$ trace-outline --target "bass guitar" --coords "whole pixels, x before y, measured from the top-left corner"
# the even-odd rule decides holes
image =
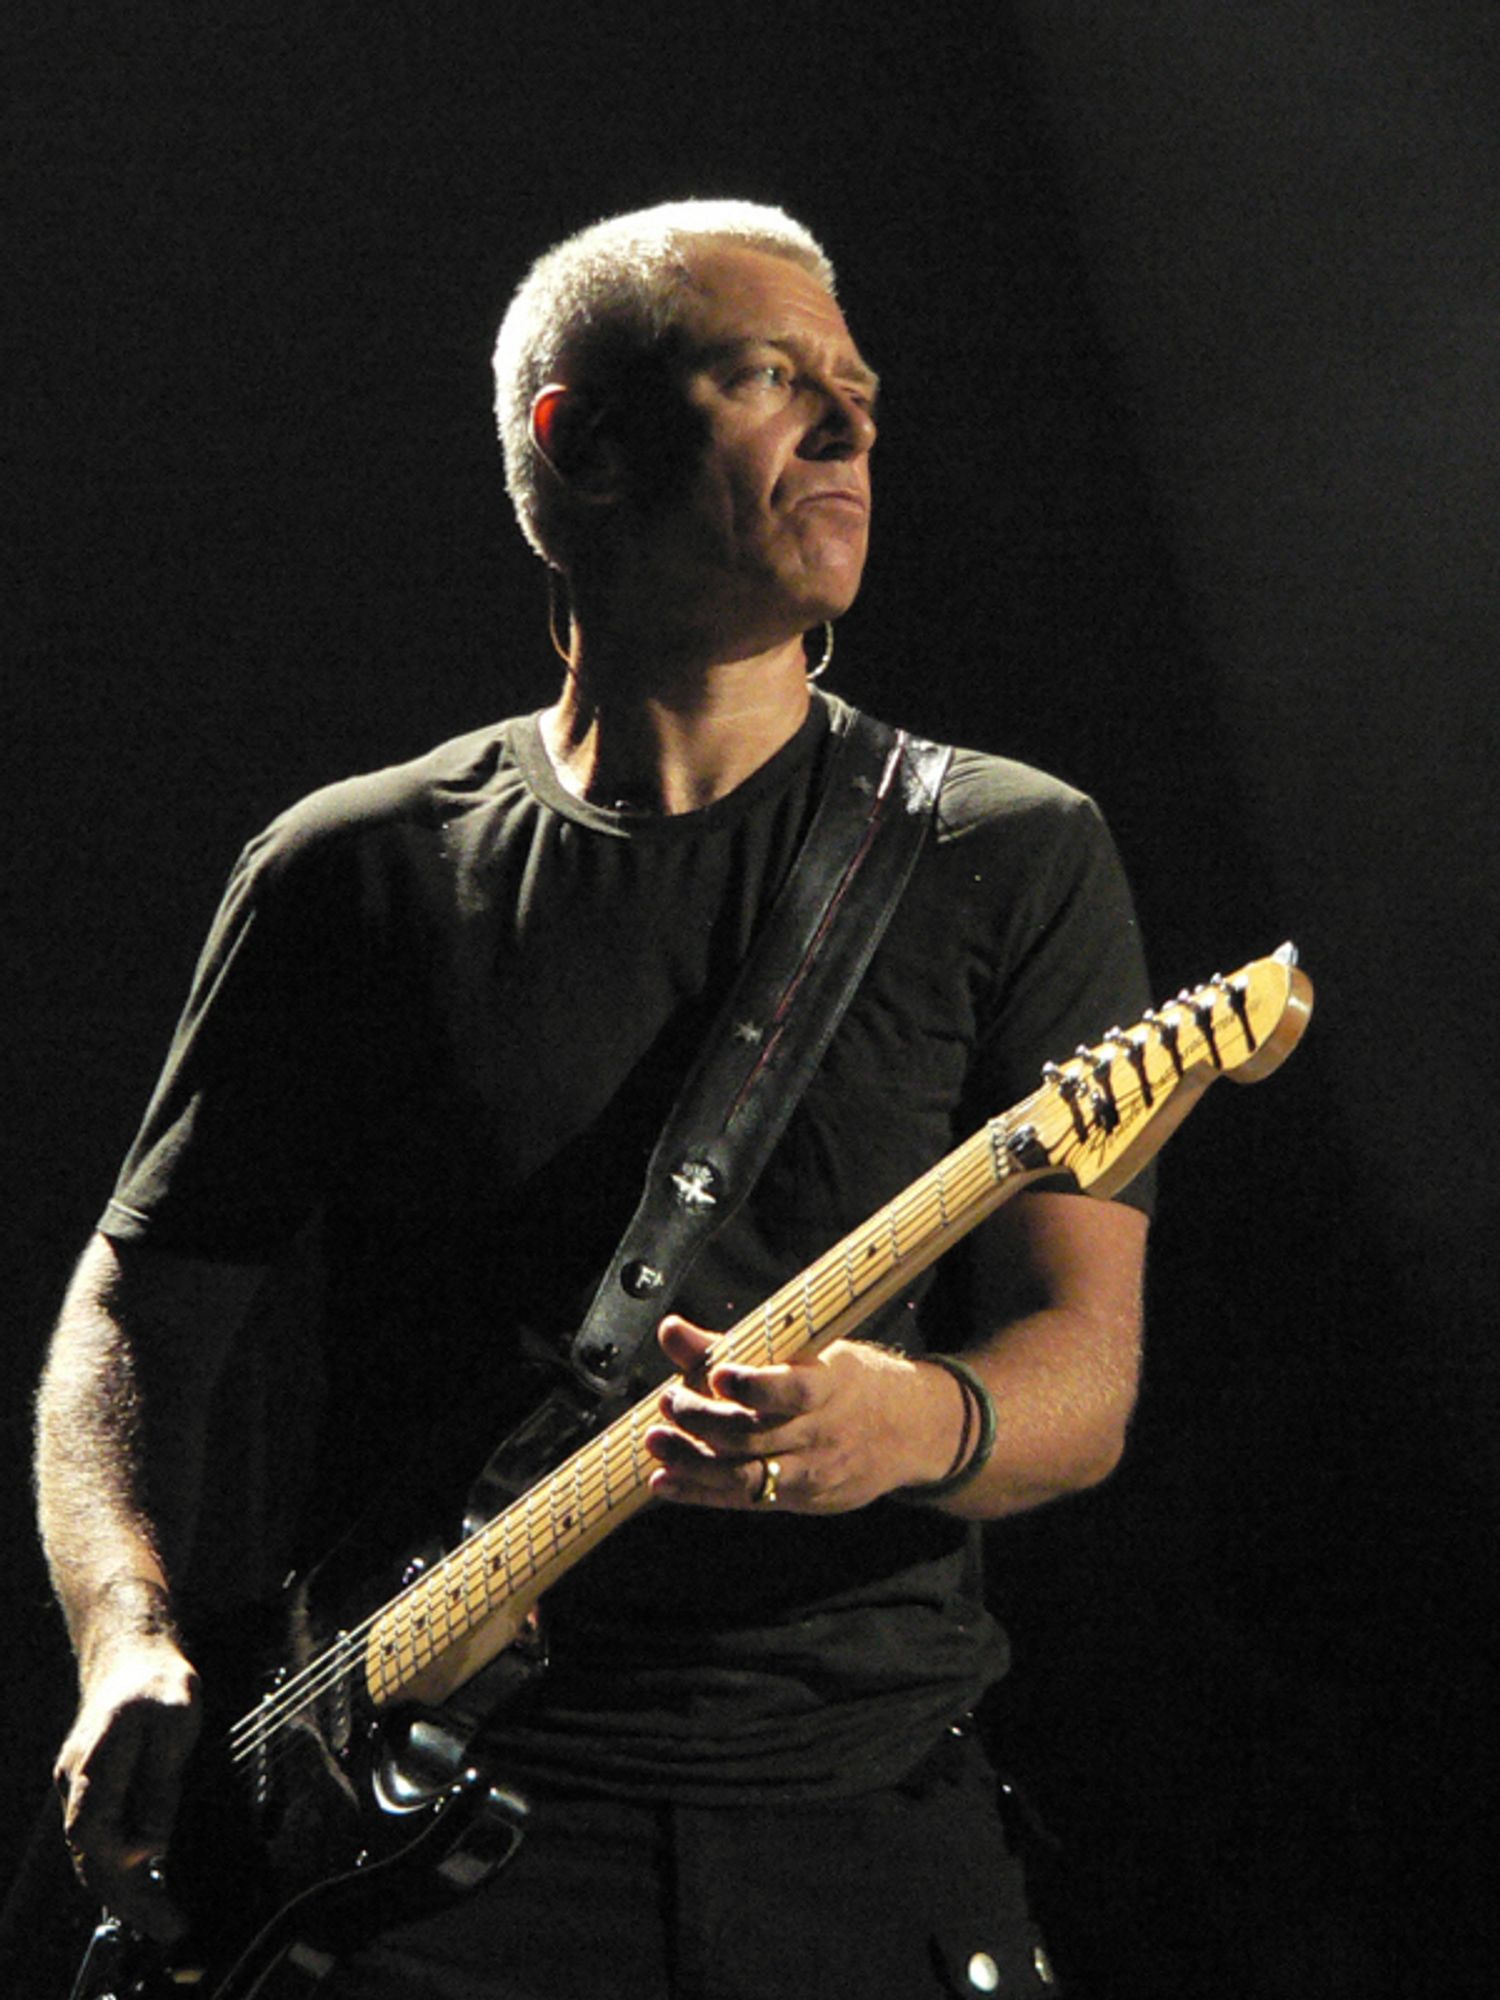
[[[505,1674],[526,1672],[538,1605],[547,1591],[601,1541],[647,1505],[653,1467],[644,1439],[658,1419],[658,1388],[570,1452],[441,1558],[412,1566],[398,1591],[340,1630],[300,1644],[254,1704],[201,1752],[170,1857],[174,1891],[199,1923],[192,1943],[164,1950],[105,1917],[74,1985],[73,2000],[162,2000],[190,1989],[206,2000],[290,2000],[312,1993],[343,1953],[386,1923],[477,1887],[503,1864],[524,1829],[525,1804],[486,1764],[479,1723],[502,1697]],[[980,1130],[721,1336],[712,1358],[759,1366],[802,1358],[853,1332],[922,1270],[1030,1181],[1063,1175],[1088,1194],[1105,1198],[1124,1188],[1219,1075],[1250,1083],[1274,1071],[1300,1040],[1312,1010],[1312,988],[1289,945],[1227,977],[1219,976],[1045,1070],[1037,1090]],[[215,1907],[223,1891],[194,1895],[195,1860],[213,1855],[212,1879],[235,1881],[234,1910]]]

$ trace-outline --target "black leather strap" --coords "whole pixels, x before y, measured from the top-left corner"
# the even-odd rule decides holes
[[[836,750],[827,786],[801,851],[654,1149],[640,1202],[571,1347],[573,1369],[610,1408],[642,1390],[655,1331],[698,1253],[748,1195],[815,1069],[882,936],[919,853],[951,752],[854,712]]]

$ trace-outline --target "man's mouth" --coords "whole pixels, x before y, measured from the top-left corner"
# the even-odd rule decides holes
[[[832,505],[851,508],[862,515],[868,512],[868,503],[860,492],[845,488],[831,487],[815,490],[800,497],[794,505],[798,507],[817,505]]]

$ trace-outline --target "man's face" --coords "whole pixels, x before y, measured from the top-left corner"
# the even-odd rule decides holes
[[[674,393],[682,396],[697,440],[686,476],[647,527],[648,560],[656,584],[680,592],[688,619],[712,619],[742,642],[774,644],[847,609],[857,594],[867,550],[876,379],[859,355],[836,302],[812,274],[785,259],[738,247],[707,247],[692,257],[692,283],[679,317],[673,360]]]

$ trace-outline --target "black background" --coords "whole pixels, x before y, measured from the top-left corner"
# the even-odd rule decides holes
[[[657,14],[577,0],[538,9],[310,0],[64,1],[11,13],[4,717],[3,1242],[6,1862],[21,1841],[70,1705],[70,1669],[30,1536],[29,1392],[61,1285],[139,1116],[228,860],[263,819],[313,785],[551,697],[539,570],[510,525],[489,428],[487,360],[495,319],[532,254],[593,216],[691,192],[780,201],[826,240],[855,331],[886,382],[875,549],[865,595],[842,627],[832,686],[893,720],[1036,760],[1099,795],[1127,854],[1163,994],[1296,938],[1320,995],[1306,1047],[1262,1089],[1216,1091],[1166,1154],[1147,1386],[1128,1465],[1100,1493],[994,1534],[996,1582],[1019,1658],[994,1724],[1063,1845],[1051,1927],[1082,1996],[1480,1994],[1493,1990],[1495,1560],[1500,1394],[1492,1321],[1495,866],[1489,838],[1500,351],[1500,39],[1478,0],[1205,6],[1185,0],[943,0],[883,17],[844,1]]]

